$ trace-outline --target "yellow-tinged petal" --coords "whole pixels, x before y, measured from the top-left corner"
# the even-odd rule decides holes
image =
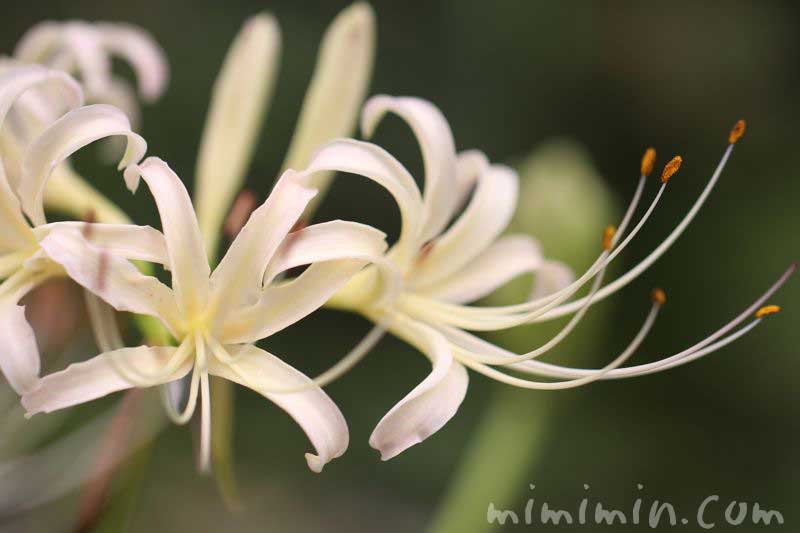
[[[253,149],[273,90],[280,49],[280,33],[277,23],[271,15],[261,14],[248,20],[230,48],[214,86],[211,102],[201,142],[196,171],[197,189],[196,195],[198,216],[203,237],[208,253],[215,256],[222,223],[233,199],[239,191],[251,161]]]
[[[372,9],[366,2],[357,2],[340,12],[330,25],[323,38],[314,72],[302,108],[283,168],[299,170],[308,165],[312,155],[321,145],[336,138],[350,136],[354,131],[360,109],[366,95],[372,73],[375,42],[375,17]],[[311,185],[321,192],[309,205],[305,217],[310,218],[329,185],[333,172],[323,172],[312,177]]]

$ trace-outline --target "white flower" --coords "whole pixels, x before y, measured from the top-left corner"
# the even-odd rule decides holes
[[[118,310],[157,317],[178,341],[178,346],[135,347],[111,351],[42,378],[37,387],[24,395],[22,401],[29,414],[48,412],[91,400],[133,386],[151,386],[177,380],[192,372],[188,404],[182,413],[172,413],[174,421],[184,424],[192,415],[199,396],[202,406],[202,465],[208,466],[210,429],[209,374],[216,375],[252,388],[285,409],[302,426],[318,453],[306,455],[313,471],[344,452],[348,443],[347,425],[333,401],[303,374],[253,344],[294,323],[318,308],[372,258],[385,250],[384,234],[367,226],[339,221],[311,226],[288,235],[315,191],[302,185],[293,171],[286,171],[269,197],[252,215],[216,269],[212,273],[189,196],[177,175],[162,160],[152,157],[126,170],[126,179],[133,187],[140,176],[147,183],[158,207],[166,243],[166,264],[172,276],[172,288],[138,271],[130,262],[114,257],[104,259],[103,246],[90,242],[78,228],[54,228],[40,246],[68,272],[69,276]],[[294,266],[312,264],[295,280],[273,283],[276,277]],[[306,390],[291,394],[275,394],[268,391],[275,386],[306,386]]]
[[[88,102],[112,104],[122,109],[135,125],[138,121],[139,111],[134,92],[127,81],[113,74],[111,61],[114,57],[124,60],[131,66],[137,79],[138,93],[146,102],[153,102],[162,95],[169,81],[169,68],[163,51],[150,34],[136,26],[120,23],[75,21],[45,21],[34,26],[23,35],[17,45],[13,55],[16,60],[25,63],[38,63],[76,76],[85,88]]]
[[[6,119],[20,98],[30,90],[48,88],[61,95],[62,105],[73,109],[52,124],[44,135],[29,145],[20,160],[0,160],[0,220],[4,229],[0,238],[0,277],[5,279],[0,286],[0,336],[7,351],[0,360],[0,368],[14,390],[21,394],[31,389],[37,382],[39,371],[39,358],[33,333],[24,316],[24,308],[16,304],[26,293],[50,277],[64,275],[63,269],[49,259],[39,244],[56,228],[82,228],[84,224],[67,222],[46,224],[42,202],[43,192],[50,174],[72,153],[93,141],[111,136],[126,137],[128,149],[120,164],[122,168],[141,159],[146,149],[146,142],[132,131],[125,115],[115,108],[104,105],[78,107],[84,98],[78,84],[66,74],[33,65],[9,68],[0,74],[0,130],[6,126]],[[93,238],[104,245],[107,254],[117,257],[158,261],[163,257],[164,244],[161,235],[151,228],[120,224],[94,224],[92,228]],[[5,174],[11,168],[22,177],[16,195],[9,184]]]
[[[465,395],[468,382],[465,366],[496,380],[519,387],[548,390],[580,386],[596,380],[640,375],[686,363],[721,347],[750,330],[775,307],[762,310],[753,322],[724,337],[769,298],[794,270],[794,265],[763,296],[727,326],[687,350],[650,364],[618,369],[636,350],[651,327],[664,300],[663,291],[654,291],[653,303],[640,331],[626,348],[603,369],[589,370],[566,368],[533,360],[556,346],[576,326],[591,304],[622,288],[658,259],[683,232],[707,198],[743,129],[743,121],[732,133],[726,153],[697,202],[668,238],[632,270],[606,286],[601,285],[607,265],[628,245],[649,217],[682,160],[677,156],[665,167],[660,188],[652,204],[626,236],[656,154],[649,149],[642,163],[642,173],[637,190],[617,232],[610,226],[604,234],[603,249],[595,263],[576,280],[565,265],[544,259],[536,242],[526,235],[501,236],[517,205],[517,175],[509,167],[489,164],[484,155],[473,150],[456,154],[452,135],[444,116],[431,104],[420,99],[377,96],[367,102],[362,115],[362,131],[369,137],[385,113],[395,113],[409,124],[421,147],[425,175],[425,190],[421,193],[409,172],[387,152],[373,144],[344,139],[327,144],[317,152],[303,174],[338,171],[365,176],[386,188],[398,203],[402,221],[399,239],[385,256],[403,274],[402,289],[387,298],[385,278],[376,268],[366,268],[329,302],[331,306],[363,314],[377,326],[346,358],[315,381],[323,385],[342,374],[369,351],[385,328],[422,352],[432,361],[433,372],[381,419],[369,441],[387,460],[439,430],[455,413]],[[465,331],[491,331],[571,315],[575,315],[556,336],[540,347],[521,355],[508,352]],[[530,302],[506,307],[476,307],[463,304],[482,298],[514,277],[529,271],[536,275]],[[513,370],[567,380],[550,382],[524,380],[502,370]],[[592,280],[588,296],[568,302],[579,289]],[[467,206],[456,216],[465,201]]]

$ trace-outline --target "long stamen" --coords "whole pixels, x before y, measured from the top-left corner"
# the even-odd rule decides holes
[[[553,349],[575,329],[589,309],[594,295],[602,284],[606,270],[604,267],[598,274],[593,283],[584,305],[568,322],[561,330],[545,343],[535,349],[523,354],[510,357],[485,356],[485,355],[474,354],[473,360],[478,363],[493,365],[508,365],[534,359],[544,354]],[[606,243],[609,247],[613,238],[613,233],[609,238],[607,230],[604,240],[609,241]]]
[[[205,472],[209,472],[211,461],[211,415],[210,396],[209,379],[207,367],[206,350],[206,345],[201,334],[196,334],[197,352],[197,360],[196,365],[200,374],[201,421],[199,467],[200,471]]]
[[[746,125],[744,120],[739,120],[731,131],[728,138],[729,143],[721,159],[703,191],[687,214],[662,243],[637,265],[619,278],[601,289],[595,297],[595,302],[600,301],[624,287],[636,278],[663,255],[682,234],[696,216],[715,186],[732,152],[735,145],[744,133]],[[536,321],[551,320],[574,312],[581,307],[581,299],[554,309],[540,317]]]
[[[579,387],[600,379],[607,374],[620,366],[634,354],[648,334],[654,323],[662,303],[654,299],[649,313],[638,333],[622,353],[607,365],[591,374],[580,378],[559,382],[539,382],[520,378],[512,376],[488,366],[474,361],[473,354],[462,348],[456,346],[456,358],[466,366],[478,372],[503,383],[522,388],[540,390],[561,390]]]
[[[510,306],[490,307],[479,307],[451,304],[437,301],[417,295],[409,295],[405,298],[421,314],[433,320],[446,323],[473,330],[492,330],[503,329],[535,321],[569,298],[602,269],[606,268],[632,240],[645,224],[653,212],[665,190],[669,179],[681,164],[675,164],[677,157],[668,164],[662,177],[662,185],[645,213],[637,224],[620,244],[610,252],[609,247],[615,245],[627,226],[638,202],[646,175],[641,175],[639,186],[620,226],[620,230],[604,238],[604,250],[592,266],[578,279],[569,285],[545,297],[529,302]],[[581,300],[581,305],[585,304],[588,296]]]
[[[732,342],[751,330],[765,317],[776,312],[777,306],[760,307],[781,288],[798,267],[793,263],[769,289],[731,321],[698,343],[674,355],[662,358],[654,362],[615,370],[602,379],[619,379],[640,376],[676,367],[695,360]],[[528,361],[510,366],[515,370],[535,375],[556,378],[575,378],[589,375],[597,370],[571,368],[537,361]],[[456,343],[464,344],[474,350],[478,349],[490,351],[501,356],[516,355],[469,334],[454,328],[446,328],[442,331]],[[748,318],[755,316],[755,320],[727,337],[723,337]]]
[[[185,425],[192,417],[196,408],[197,402],[200,377],[201,372],[197,364],[193,367],[188,400],[183,412],[178,412],[172,404],[172,402],[166,395],[165,388],[162,388],[162,399],[167,413],[170,419],[177,425]]]

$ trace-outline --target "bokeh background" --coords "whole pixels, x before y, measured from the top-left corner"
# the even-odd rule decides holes
[[[722,153],[730,126],[739,118],[748,119],[748,130],[714,194],[690,230],[658,264],[596,312],[592,324],[552,358],[563,363],[600,364],[626,344],[641,322],[652,285],[663,286],[670,299],[640,359],[672,353],[705,336],[751,302],[798,256],[800,181],[797,125],[800,121],[800,6],[796,2],[690,1],[650,2],[454,1],[373,2],[378,22],[378,48],[371,93],[419,95],[436,103],[450,120],[459,149],[481,147],[493,160],[520,163],[535,150],[553,150],[553,139],[569,139],[586,151],[575,172],[603,180],[551,210],[547,185],[535,190],[536,200],[519,207],[531,233],[544,235],[545,251],[581,268],[595,255],[598,240],[561,237],[560,227],[598,236],[608,221],[592,215],[599,201],[610,214],[633,193],[641,151],[653,144],[662,162],[680,152],[685,162],[652,222],[620,260],[629,266],[659,243],[693,202]],[[733,346],[702,361],[661,374],[560,392],[509,392],[475,374],[458,416],[432,438],[384,464],[366,442],[379,418],[428,372],[427,360],[399,342],[387,340],[357,368],[329,389],[350,423],[350,451],[318,475],[309,472],[301,454],[309,448],[303,434],[284,413],[247,389],[236,390],[235,464],[243,510],[230,514],[211,479],[196,474],[191,430],[170,427],[135,460],[133,490],[124,487],[109,501],[116,518],[97,529],[132,531],[226,530],[248,532],[422,532],[436,519],[440,531],[484,531],[488,502],[520,511],[528,497],[573,510],[587,493],[613,507],[629,508],[637,497],[670,501],[691,519],[705,496],[719,493],[721,503],[712,514],[723,530],[723,507],[735,499],[782,511],[789,531],[798,525],[800,398],[797,391],[800,286],[794,279],[776,300],[786,311]],[[212,84],[228,45],[248,16],[267,9],[277,16],[284,36],[280,77],[247,185],[265,196],[280,168],[325,26],[347,2],[90,0],[21,2],[5,0],[0,21],[0,50],[8,54],[25,30],[41,20],[74,18],[132,22],[152,32],[167,52],[172,70],[171,88],[159,102],[144,109],[143,132],[151,154],[165,158],[189,186]],[[368,329],[360,318],[322,311],[264,345],[311,374],[326,368]],[[319,213],[319,219],[342,217],[372,223],[395,233],[399,223],[387,194],[361,180],[338,179]],[[2,518],[0,531],[72,531],[82,489],[30,513]],[[78,164],[140,223],[158,223],[146,194],[130,197],[112,167],[97,165],[89,154]],[[399,121],[383,124],[378,138],[416,172],[421,166],[413,139]],[[43,317],[44,324],[61,324],[69,316],[70,345],[94,354],[79,312]],[[61,424],[63,433],[114,403],[75,408]],[[504,339],[517,346],[532,345],[543,333],[528,327]],[[40,296],[46,307],[72,289],[67,286]],[[747,521],[737,531],[764,530]],[[615,528],[586,525],[579,530],[607,531]]]

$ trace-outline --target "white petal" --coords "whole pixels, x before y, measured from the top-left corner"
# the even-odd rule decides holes
[[[323,305],[357,273],[367,264],[368,260],[350,259],[342,259],[311,264],[300,276],[287,282],[267,287],[263,292],[259,301],[252,305],[232,312],[226,316],[219,335],[227,343],[255,342],[282,330],[312,313]]]
[[[83,97],[80,87],[72,78],[62,73],[31,65],[27,66],[13,67],[0,74],[0,129],[4,125],[7,114],[23,95],[32,89],[50,87],[60,92],[66,105],[72,107],[81,105]],[[32,236],[28,225],[21,212],[18,200],[11,187],[4,166],[13,162],[9,158],[0,162],[0,224],[4,229],[0,238],[0,247],[4,252],[29,244]]]
[[[203,310],[207,304],[210,269],[203,242],[201,238],[197,219],[189,195],[180,179],[163,160],[150,156],[140,165],[133,165],[126,172],[126,180],[142,178],[147,184],[157,205],[166,242],[173,287],[178,304],[185,315]]]
[[[94,26],[99,34],[103,47],[112,54],[121,57],[131,65],[137,78],[139,93],[148,101],[153,101],[159,98],[164,91],[169,80],[169,69],[164,52],[152,36],[141,28],[129,24],[111,23],[99,23]]]
[[[317,455],[307,453],[306,458],[312,471],[320,472],[326,463],[344,453],[349,445],[349,435],[346,421],[337,406],[322,389],[314,385],[308,377],[273,355],[251,345],[227,347],[231,356],[236,357],[236,364],[241,372],[247,377],[246,381],[234,370],[212,357],[209,361],[209,372],[253,389],[273,402],[288,413],[302,428],[316,450]],[[270,393],[269,389],[298,387],[307,386],[308,388],[299,392],[289,393]]]
[[[174,347],[155,347],[139,346],[106,352],[84,362],[72,364],[62,371],[53,373],[41,379],[36,388],[26,393],[22,398],[22,403],[26,410],[28,416],[43,412],[47,413],[94,400],[115,392],[134,387],[131,383],[124,379],[117,370],[115,364],[131,366],[142,374],[154,375],[159,371],[175,351]],[[185,362],[174,372],[163,380],[164,383],[182,378],[192,368],[193,360],[188,357]],[[116,363],[111,358],[115,358],[120,362]]]
[[[380,451],[382,460],[388,460],[414,445],[424,440],[443,427],[455,414],[465,396],[468,384],[468,375],[465,368],[453,359],[450,345],[442,335],[426,326],[401,317],[396,317],[390,329],[399,336],[422,352],[432,361],[433,371],[404,398],[389,411],[377,425],[369,440],[371,446]]]
[[[39,243],[41,247],[50,259],[60,264],[72,279],[104,300],[119,311],[126,311],[158,317],[174,332],[179,324],[178,311],[172,290],[153,277],[144,275],[130,262],[113,255],[103,248],[87,241],[80,231],[68,227],[51,229],[50,233]]]
[[[264,281],[267,285],[279,274],[295,267],[328,260],[339,259],[345,256],[358,256],[379,255],[385,251],[386,246],[384,233],[368,225],[346,221],[337,220],[313,225],[292,233],[283,242],[268,266],[264,276]]]
[[[339,139],[323,146],[315,154],[303,174],[308,176],[321,171],[338,171],[360,175],[372,180],[382,186],[392,195],[399,207],[401,216],[401,232],[395,247],[396,262],[400,265],[407,264],[416,253],[418,236],[422,220],[422,198],[414,179],[403,166],[390,154],[374,144],[346,139]]]
[[[421,292],[426,296],[453,303],[465,303],[472,302],[488,295],[518,275],[536,271],[542,264],[543,260],[540,247],[535,240],[526,235],[510,235],[499,239],[462,269],[443,281]]]
[[[0,369],[14,391],[21,395],[33,388],[38,383],[40,368],[40,357],[34,333],[25,317],[25,307],[17,305],[18,298],[3,297],[0,301]]]
[[[279,59],[280,37],[279,27],[271,15],[261,14],[248,20],[230,47],[213,89],[212,98],[201,142],[196,171],[198,217],[204,239],[210,253],[215,253],[221,226],[232,201],[240,188],[250,164],[255,143],[272,94]]]
[[[300,169],[308,165],[313,153],[319,146],[336,138],[352,136],[359,110],[367,92],[372,72],[375,43],[375,17],[372,9],[367,3],[357,2],[340,12],[329,26],[322,40],[317,61],[283,168]],[[318,173],[312,177],[311,185],[324,195],[331,180],[333,172]],[[311,213],[320,200],[321,196],[311,202],[306,213]]]
[[[35,65],[27,65],[9,68],[0,75],[0,128],[3,125],[8,112],[21,96],[31,89],[38,88],[51,88],[57,90],[65,105],[70,108],[79,107],[83,102],[83,93],[78,83],[67,74]]]
[[[243,303],[252,304],[260,296],[264,272],[269,261],[284,239],[300,217],[309,201],[317,192],[303,185],[296,172],[287,171],[281,177],[270,195],[262,205],[252,213],[248,221],[239,233],[211,277],[212,302],[222,313],[229,307],[240,307]]]
[[[507,226],[516,207],[518,188],[518,176],[512,169],[499,165],[493,165],[479,177],[477,187],[471,200],[465,211],[445,233],[435,241],[429,254],[422,260],[417,262],[410,278],[417,287],[428,287],[435,283],[445,279],[468,264],[493,243]]]
[[[529,298],[532,301],[543,297],[558,291],[571,284],[575,278],[574,273],[571,268],[562,262],[548,260],[543,263],[536,274],[531,294]]]
[[[34,229],[34,233],[39,241],[52,231],[64,228],[82,232],[86,239],[105,250],[110,254],[126,259],[139,260],[165,265],[169,265],[169,261],[164,237],[160,232],[149,226],[140,226],[128,224],[105,224],[97,223],[89,224],[84,222],[68,221],[47,224]]]
[[[456,191],[457,201],[454,209],[457,211],[464,207],[479,177],[490,168],[488,159],[484,153],[478,150],[466,150],[459,153],[457,157],[456,168]]]
[[[146,150],[146,141],[131,130],[127,117],[115,107],[99,104],[79,108],[69,112],[47,128],[37,140],[26,151],[23,161],[22,178],[18,188],[24,212],[38,225],[45,222],[42,200],[46,184],[54,168],[84,146],[100,139],[112,136],[125,136],[128,140],[127,149],[119,165],[120,170],[138,161],[143,157]]]
[[[439,234],[452,218],[458,196],[454,191],[456,187],[456,157],[454,140],[449,125],[439,109],[429,102],[418,98],[406,97],[395,98],[381,95],[370,98],[364,108],[361,121],[361,127],[365,137],[371,137],[377,125],[386,113],[395,113],[408,123],[416,137],[422,151],[425,177],[423,197],[424,201],[423,228],[420,236],[421,244]]]
[[[46,63],[63,68],[68,65],[75,65],[89,94],[101,93],[105,88],[110,77],[111,63],[102,46],[101,36],[93,26],[85,22],[77,21],[64,22],[43,22],[29,30],[22,38],[15,49],[15,57],[23,62],[34,63]]]

